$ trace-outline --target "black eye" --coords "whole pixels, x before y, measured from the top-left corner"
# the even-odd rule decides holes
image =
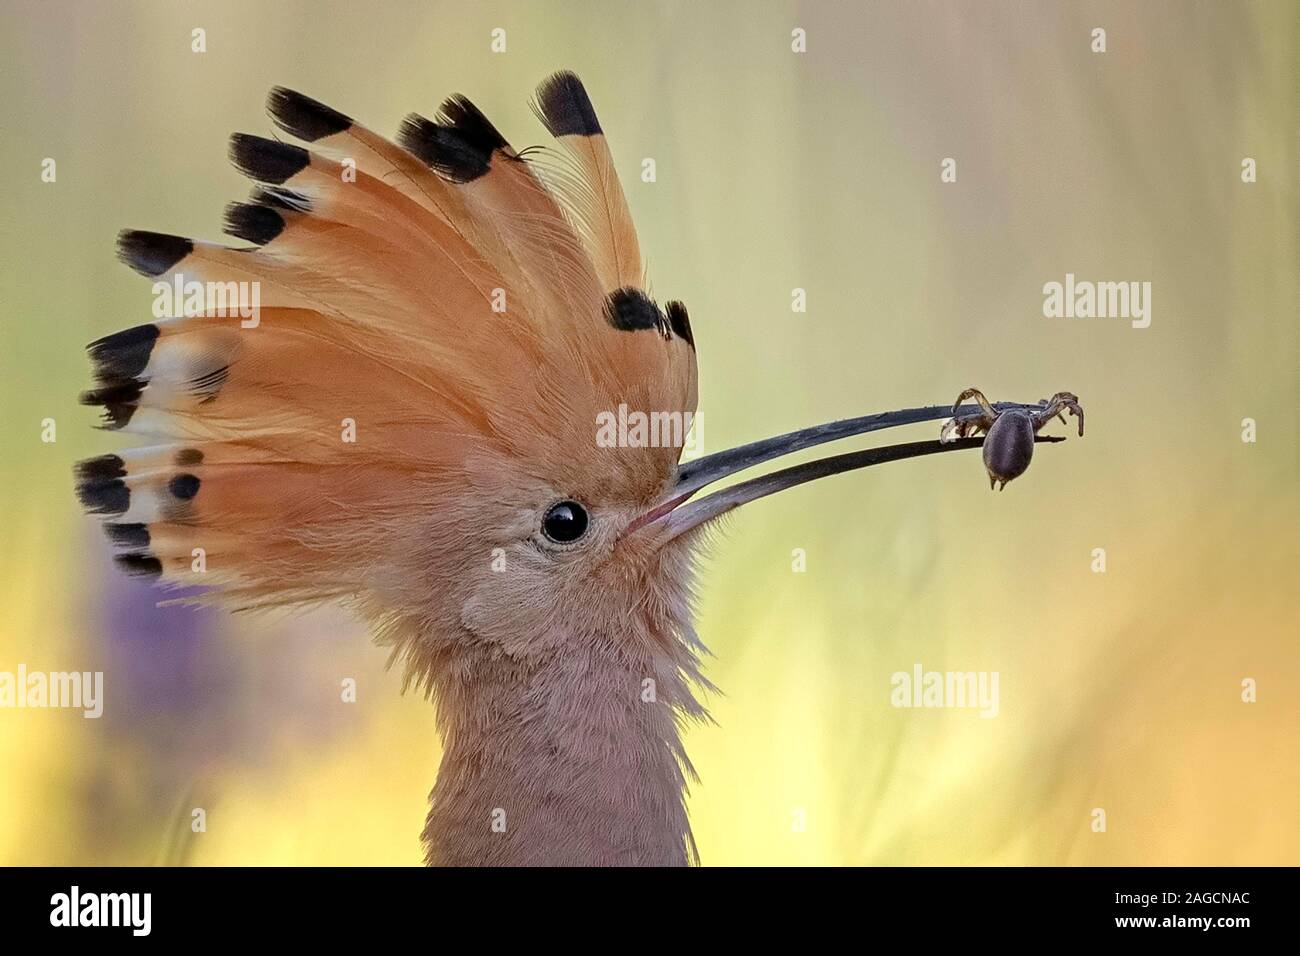
[[[547,537],[558,543],[570,543],[582,537],[588,526],[588,516],[586,510],[579,503],[570,500],[560,502],[550,507],[543,520],[542,529]]]

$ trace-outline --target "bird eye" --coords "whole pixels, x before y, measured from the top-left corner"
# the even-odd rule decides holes
[[[545,514],[542,525],[542,530],[549,539],[558,543],[570,543],[582,537],[588,526],[588,515],[583,506],[575,501],[567,500],[552,505]]]

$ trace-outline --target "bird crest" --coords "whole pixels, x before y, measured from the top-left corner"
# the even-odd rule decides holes
[[[202,600],[245,606],[303,603],[393,587],[425,570],[397,556],[437,545],[461,565],[490,556],[495,541],[474,531],[511,525],[511,513],[562,499],[651,503],[672,477],[680,446],[599,441],[600,421],[620,408],[691,416],[697,403],[694,340],[684,305],[659,305],[647,294],[637,237],[605,136],[584,86],[575,74],[561,71],[540,84],[533,107],[556,143],[517,152],[468,97],[453,95],[431,119],[411,113],[392,142],[316,100],[282,87],[272,90],[267,105],[275,125],[304,145],[240,133],[230,139],[230,160],[256,184],[249,199],[227,207],[224,230],[244,247],[134,230],[120,234],[119,257],[162,291],[196,289],[165,317],[98,340],[89,346],[96,382],[82,400],[104,409],[104,427],[146,436],[148,445],[79,464],[78,491],[87,509],[102,516],[122,568],[177,584],[192,584],[195,548],[205,555]]]

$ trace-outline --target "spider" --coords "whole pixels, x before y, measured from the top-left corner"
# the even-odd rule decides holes
[[[978,389],[966,388],[958,397],[953,407],[953,418],[948,419],[941,428],[940,442],[947,443],[981,432],[987,433],[983,448],[983,458],[990,480],[990,488],[1001,490],[1010,481],[1026,471],[1032,458],[1036,434],[1050,420],[1057,417],[1065,424],[1064,409],[1078,419],[1078,434],[1082,437],[1084,430],[1084,414],[1076,396],[1068,392],[1058,392],[1049,400],[1041,400],[1041,408],[1022,407],[995,409]],[[980,405],[981,413],[974,417],[955,418],[962,402],[973,397]]]

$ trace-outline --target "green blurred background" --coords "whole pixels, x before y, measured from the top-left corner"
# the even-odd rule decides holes
[[[542,76],[568,66],[586,79],[622,171],[657,296],[688,302],[698,341],[707,451],[835,417],[950,400],[967,384],[1015,401],[1073,389],[1088,410],[1088,435],[1042,452],[1029,475],[995,496],[975,456],[937,456],[821,482],[744,509],[703,564],[700,631],[711,648],[714,726],[691,731],[687,745],[703,780],[689,802],[704,863],[1295,864],[1300,861],[1297,425],[1297,153],[1300,17],[1296,3],[504,3],[4,2],[0,20],[0,138],[7,175],[0,239],[2,339],[0,669],[105,670],[108,701],[99,721],[68,711],[0,710],[0,863],[418,863],[425,802],[440,757],[431,706],[400,688],[362,628],[341,614],[248,617],[153,606],[159,595],[114,573],[96,524],[78,513],[70,482],[72,462],[115,447],[75,396],[88,383],[85,342],[149,318],[149,286],[113,260],[113,235],[124,226],[217,238],[222,206],[248,189],[224,157],[230,131],[269,132],[263,96],[274,83],[297,88],[390,133],[410,109],[430,114],[449,92],[467,92],[520,148],[545,137],[525,102]],[[1153,282],[1152,324],[1043,318],[1041,286],[1070,272],[1082,279]],[[917,663],[938,670],[998,670],[1002,713],[891,708],[889,675]],[[188,838],[188,807],[207,809],[208,832]],[[358,678],[358,703],[339,702],[342,678]],[[944,157],[957,159],[958,182],[939,182]],[[1258,183],[1241,182],[1242,158],[1257,160]],[[807,289],[807,313],[791,312],[791,289]],[[1242,679],[1258,681],[1258,703],[1240,701]],[[1107,53],[1090,51],[1092,28],[1107,30]],[[656,159],[657,182],[639,181],[642,158]],[[1107,833],[1091,832],[1092,808],[1107,810]],[[1107,573],[1091,572],[1093,548],[1107,549]],[[43,158],[57,159],[57,182],[40,181]],[[1258,442],[1240,440],[1244,417],[1258,421]],[[807,53],[791,52],[792,29],[807,30]],[[57,420],[57,442],[41,443],[44,418]],[[206,30],[207,52],[191,52],[193,28]],[[495,27],[506,29],[506,53],[489,49]],[[794,548],[806,549],[807,572],[791,572]]]

